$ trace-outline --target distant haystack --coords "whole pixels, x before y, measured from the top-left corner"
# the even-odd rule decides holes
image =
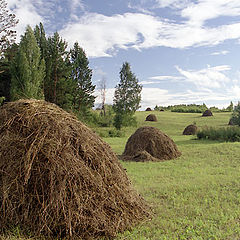
[[[184,135],[195,135],[197,132],[197,126],[192,124],[190,125],[189,125],[184,129],[183,134]]]
[[[163,133],[158,129],[154,127],[142,127],[137,129],[135,133],[131,135],[126,144],[124,152],[121,158],[126,161],[161,161],[173,159],[178,157],[182,154],[178,150],[176,145],[173,140]]]
[[[146,117],[146,121],[152,121],[156,122],[157,120],[157,119],[156,115],[152,114],[151,114]]]
[[[151,111],[153,110],[149,107],[144,111]]]
[[[161,112],[165,111],[163,110],[165,109],[160,109]]]
[[[212,111],[211,113],[211,109],[210,111],[209,109],[205,111],[202,115],[202,117],[204,117],[213,116]]]
[[[116,236],[118,232],[124,231],[149,216],[147,205],[142,197],[133,190],[131,183],[116,156],[112,151],[109,145],[73,116],[55,105],[44,101],[30,100],[21,100],[5,104],[0,109],[0,230],[8,230],[9,226],[21,226],[24,230],[29,231],[36,236],[42,235],[49,239],[74,239],[78,237],[82,239],[94,239],[103,238],[110,239]]]

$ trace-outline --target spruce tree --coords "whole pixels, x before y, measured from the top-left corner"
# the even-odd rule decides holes
[[[69,97],[69,84],[68,84],[70,72],[70,66],[68,54],[67,49],[67,43],[61,38],[57,32],[52,36],[47,39],[47,53],[45,58],[46,64],[46,77],[44,83],[44,89],[45,97],[46,101],[52,102],[64,108],[68,108],[69,102],[68,95]]]
[[[141,95],[142,86],[138,84],[138,80],[134,74],[132,73],[130,65],[127,61],[125,64],[124,62],[120,71],[120,83],[116,86],[114,95],[113,104],[113,108],[116,114],[115,117],[114,121],[114,125],[117,129],[121,129],[122,126],[130,124],[132,122],[134,113],[140,107]]]
[[[94,105],[95,97],[93,94],[94,90],[96,86],[92,84],[92,69],[89,68],[89,62],[83,49],[79,46],[77,42],[76,42],[70,52],[70,60],[72,68],[71,75],[72,84],[73,88],[73,107],[80,112],[85,113]]]
[[[42,99],[44,98],[43,87],[43,81],[45,74],[45,63],[43,59],[41,59],[39,46],[38,47],[34,33],[30,26],[28,26],[24,35],[21,39],[18,52],[15,60],[12,65],[11,94],[11,100],[16,100],[22,98],[29,98]]]

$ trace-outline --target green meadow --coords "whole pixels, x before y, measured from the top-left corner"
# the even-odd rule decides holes
[[[240,143],[232,143],[204,140],[196,140],[196,136],[187,136],[181,135],[184,129],[188,124],[196,123],[199,128],[206,126],[222,127],[227,126],[231,113],[214,113],[214,117],[201,117],[201,114],[195,113],[183,113],[161,112],[151,111],[158,117],[158,122],[146,122],[145,119],[149,112],[137,112],[138,127],[143,126],[153,126],[158,128],[174,140],[182,154],[180,158],[173,160],[162,162],[120,162],[127,170],[128,175],[132,181],[134,186],[147,201],[151,207],[153,214],[152,219],[143,223],[132,230],[119,235],[117,239],[153,239],[151,240],[170,239],[225,239],[240,239]],[[121,154],[124,150],[125,144],[128,138],[137,128],[125,128],[125,137],[119,138],[104,138],[105,141],[109,143],[117,154]]]
[[[231,113],[214,113],[214,117],[203,117],[198,113],[184,113],[162,112],[152,111],[158,118],[158,122],[146,122],[145,119],[150,112],[137,112],[136,114],[138,125],[135,127],[129,127],[122,130],[126,135],[123,137],[113,138],[109,137],[103,139],[110,144],[114,152],[120,155],[123,151],[128,138],[139,126],[153,126],[158,128],[174,140],[182,154],[179,158],[163,162],[121,162],[134,186],[150,205],[152,210],[152,218],[145,221],[131,230],[118,235],[117,239],[134,240],[171,240],[175,239],[214,240],[236,240],[240,239],[240,149],[240,143],[235,143],[204,140],[196,140],[196,136],[185,136],[181,134],[187,125],[195,123],[200,128],[207,126],[222,127],[227,126]],[[2,237],[1,239],[19,239],[19,234],[16,229],[10,234],[15,236]],[[106,128],[104,129],[95,129],[95,131],[107,131],[110,129]]]

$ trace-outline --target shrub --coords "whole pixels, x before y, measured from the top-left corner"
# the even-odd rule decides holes
[[[229,142],[240,142],[240,128],[236,126],[235,127],[217,128],[219,129],[212,127],[207,127],[199,131],[198,130],[197,137],[199,139],[204,139],[217,140]]]

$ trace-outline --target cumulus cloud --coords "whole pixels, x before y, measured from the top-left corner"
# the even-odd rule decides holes
[[[44,20],[42,16],[38,13],[39,9],[38,10],[34,4],[34,3],[38,3],[38,6],[41,6],[42,2],[40,0],[36,2],[29,0],[8,0],[8,6],[16,16],[17,19],[19,19],[19,22],[15,28],[18,34],[17,39],[18,40],[20,39],[20,35],[24,33],[26,29],[26,26],[29,25],[32,27],[33,27],[40,22],[44,22]]]
[[[236,0],[198,0],[198,1],[189,5],[181,11],[181,16],[187,19],[188,19],[188,23],[195,26],[201,26],[208,20],[217,18],[221,16],[239,16],[240,12],[240,1]]]
[[[230,81],[230,80],[224,73],[229,70],[231,69],[231,67],[227,65],[219,65],[221,66],[217,66],[213,67],[209,66],[207,68],[199,70],[184,70],[177,66],[176,67],[180,74],[186,78],[186,81],[190,82],[196,85],[197,87],[202,88],[221,88],[226,86]]]

